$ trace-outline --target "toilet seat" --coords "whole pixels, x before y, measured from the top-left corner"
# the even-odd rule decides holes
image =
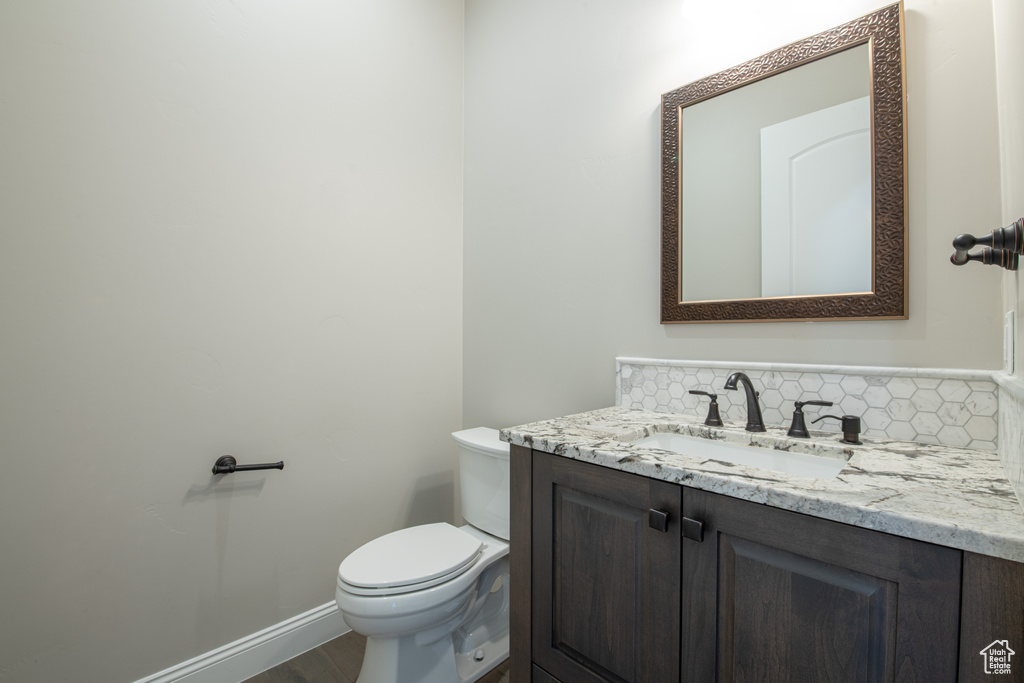
[[[479,557],[484,545],[479,539],[447,523],[435,523],[402,529],[377,538],[354,551],[339,566],[339,583],[348,592],[359,595],[377,596],[394,595],[422,590],[448,581],[467,571]]]

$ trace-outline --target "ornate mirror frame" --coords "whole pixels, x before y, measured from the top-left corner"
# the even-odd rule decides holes
[[[662,95],[662,188],[661,323],[907,319],[907,259],[905,89],[902,3],[897,3],[855,20],[771,52]],[[864,43],[869,43],[872,164],[872,291],[865,293],[686,302],[681,301],[681,190],[680,181],[682,108],[807,63]]]

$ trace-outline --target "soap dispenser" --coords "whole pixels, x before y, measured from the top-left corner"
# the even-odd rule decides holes
[[[812,424],[827,418],[837,419],[841,421],[841,430],[843,433],[843,437],[839,442],[850,444],[859,445],[863,443],[859,439],[859,434],[861,430],[861,421],[859,417],[850,415],[845,415],[841,417],[832,415],[825,415],[813,421]]]

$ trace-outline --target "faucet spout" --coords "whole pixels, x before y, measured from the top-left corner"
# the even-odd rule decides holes
[[[741,372],[735,372],[727,378],[724,388],[728,390],[733,390],[737,388],[737,383],[742,384],[746,396],[747,418],[746,430],[752,432],[766,432],[759,403],[759,395],[754,389],[751,381],[745,373]]]

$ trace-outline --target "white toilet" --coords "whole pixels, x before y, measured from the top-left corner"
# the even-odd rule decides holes
[[[366,651],[357,683],[472,683],[508,657],[509,445],[499,440],[497,429],[477,428],[452,433],[459,447],[462,513],[468,524],[458,528],[446,523],[428,524],[395,531],[363,545],[344,559],[339,568],[336,600],[348,626],[367,637]]]

